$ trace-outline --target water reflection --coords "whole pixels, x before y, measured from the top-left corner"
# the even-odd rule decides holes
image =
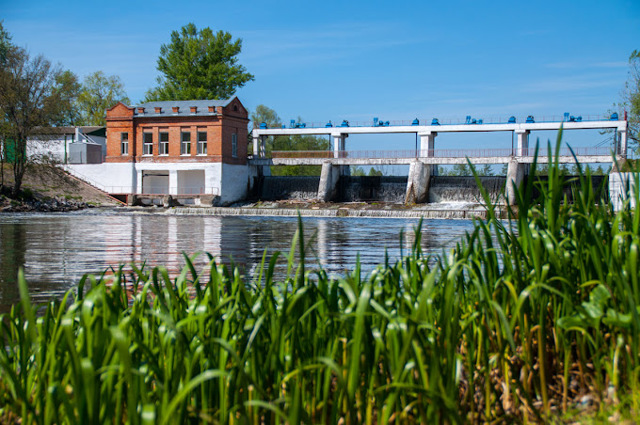
[[[232,262],[251,274],[256,270],[266,249],[267,261],[277,250],[284,253],[277,272],[282,276],[286,269],[283,262],[298,227],[296,218],[181,216],[153,214],[120,213],[113,211],[108,213],[83,212],[72,214],[7,214],[0,216],[0,311],[6,311],[10,305],[18,300],[16,278],[18,269],[23,266],[30,290],[35,299],[41,301],[61,294],[78,282],[84,273],[100,273],[109,267],[145,263],[149,266],[164,265],[171,271],[179,270],[184,263],[182,253],[209,252],[227,265]],[[304,237],[308,244],[307,254],[308,264],[320,265],[331,274],[340,274],[353,267],[359,255],[363,271],[367,272],[384,261],[386,251],[392,260],[400,257],[399,235],[402,230],[405,236],[402,249],[408,250],[414,241],[413,229],[418,223],[417,219],[304,218]],[[427,220],[422,225],[422,247],[427,252],[438,252],[444,247],[451,246],[472,224],[465,221]],[[206,264],[206,256],[201,256],[197,262],[199,266]]]

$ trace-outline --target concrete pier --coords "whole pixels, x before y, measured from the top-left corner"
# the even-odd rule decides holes
[[[514,159],[508,162],[506,187],[505,188],[506,200],[509,205],[516,205],[516,193],[521,184],[524,179],[525,174],[528,164],[520,163]]]
[[[414,204],[423,203],[427,201],[430,180],[434,166],[426,164],[418,160],[416,160],[410,164],[405,200],[405,204]]]
[[[337,186],[341,173],[341,168],[344,166],[337,165],[339,166],[334,165],[327,161],[322,164],[321,174],[318,192],[318,199],[324,202],[328,202],[334,199],[337,193]]]

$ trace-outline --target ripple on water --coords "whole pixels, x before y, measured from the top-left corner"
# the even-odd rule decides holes
[[[283,252],[282,261],[289,251],[291,242],[298,228],[297,219],[289,217],[256,217],[188,216],[95,210],[86,212],[35,214],[2,214],[0,222],[0,313],[18,300],[16,277],[19,268],[23,267],[32,297],[40,302],[61,295],[76,284],[85,273],[101,273],[108,268],[117,268],[123,263],[126,270],[131,270],[130,264],[162,265],[172,272],[179,270],[184,264],[182,253],[208,252],[228,265],[231,261],[249,273],[256,270],[266,249],[268,259],[277,251]],[[407,252],[414,240],[413,231],[419,219],[349,218],[303,218],[304,232],[308,247],[307,258],[310,264],[320,264],[329,274],[338,275],[353,267],[359,257],[363,272],[369,272],[384,260],[386,251],[392,261],[399,258],[401,250],[399,235],[402,230],[404,237],[402,249]],[[471,225],[471,221],[451,220],[425,220],[422,229],[422,243],[424,251],[434,253],[453,244]],[[207,262],[207,257],[202,254],[196,262],[202,268]],[[276,271],[282,277],[286,268],[281,262]]]

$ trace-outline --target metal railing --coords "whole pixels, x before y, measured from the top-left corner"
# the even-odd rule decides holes
[[[276,159],[301,159],[324,158],[328,159],[337,158],[368,159],[390,159],[431,157],[436,158],[463,158],[468,157],[473,158],[523,156],[534,156],[535,148],[523,149],[521,153],[517,148],[508,149],[445,149],[423,150],[367,150],[345,151],[272,151],[271,158]],[[579,148],[573,148],[573,152],[567,148],[560,148],[560,156],[600,156],[611,156],[613,152],[610,147],[583,147]],[[538,151],[539,156],[548,156],[548,148],[543,148]]]
[[[484,116],[472,116],[471,121],[476,120],[474,124],[467,122],[467,117],[451,116],[437,117],[438,120],[439,125],[461,125],[504,124],[509,123],[510,117],[515,117],[517,123],[526,123],[528,116],[502,115],[496,115],[488,116]],[[373,119],[355,121],[347,120],[349,127],[367,127],[378,126],[382,127],[403,126],[409,126],[414,125],[414,119],[402,120],[388,120],[382,117],[375,123]],[[293,126],[290,124],[282,124],[277,127],[269,127],[274,129],[279,128],[326,128],[330,122],[331,127],[341,127],[344,120],[334,120],[321,122],[315,121],[297,123]],[[589,114],[585,115],[573,114],[569,116],[569,120],[572,118],[583,122],[588,121],[609,121],[611,117],[607,114],[600,114]],[[566,121],[564,114],[560,115],[533,115],[534,123],[553,122],[561,122]],[[418,118],[419,125],[425,126],[431,125],[432,121],[436,117],[426,118]],[[260,123],[253,123],[253,129],[260,129]],[[620,116],[621,121],[624,116]],[[482,124],[478,123],[482,119]]]
[[[65,170],[73,176],[102,191],[111,194],[128,194],[161,195],[171,194],[175,196],[188,195],[210,195],[219,196],[219,188],[199,186],[188,186],[168,187],[165,189],[153,189],[145,188],[141,191],[132,189],[131,185],[104,185],[85,175],[77,171],[77,170],[65,167]]]
[[[180,186],[178,187],[169,187],[165,189],[149,188],[143,187],[142,193],[137,193],[135,194],[164,196],[165,195],[179,196],[200,195],[210,195],[219,196],[219,188],[207,188],[203,186]]]

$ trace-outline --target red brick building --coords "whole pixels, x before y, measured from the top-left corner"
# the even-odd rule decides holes
[[[132,107],[119,103],[106,112],[106,154],[105,165],[113,164],[112,168],[120,175],[113,180],[120,184],[129,178],[131,182],[129,193],[148,194],[169,194],[173,195],[194,194],[214,195],[229,201],[242,198],[246,192],[247,168],[248,112],[237,97],[225,100],[162,101],[147,103]],[[130,167],[132,176],[126,176]]]
[[[232,164],[245,164],[247,156],[248,113],[240,101],[235,97],[227,100],[167,101],[145,103],[136,107],[129,107],[120,103],[107,111],[107,153],[106,162],[222,162]]]

